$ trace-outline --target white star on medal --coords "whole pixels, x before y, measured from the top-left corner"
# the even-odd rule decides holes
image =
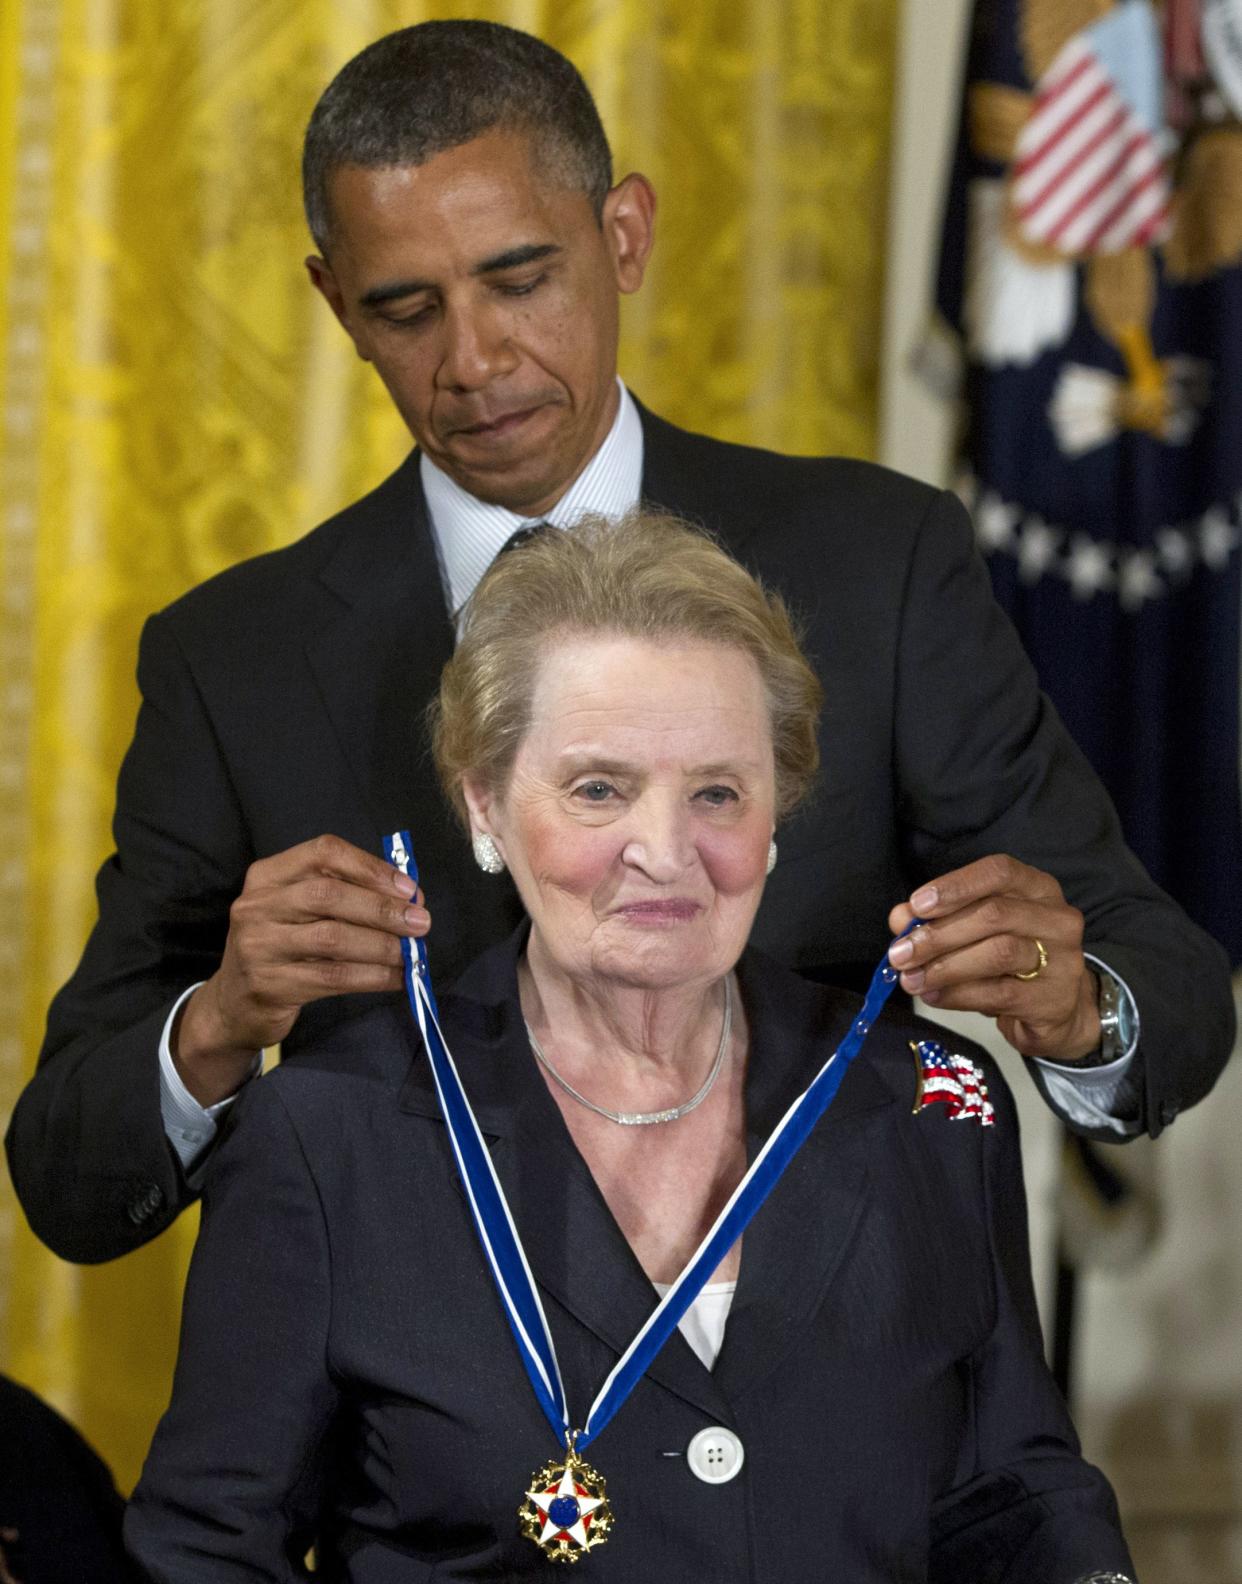
[[[567,1464],[556,1487],[546,1491],[528,1490],[526,1494],[535,1505],[544,1520],[538,1543],[545,1546],[563,1534],[567,1535],[584,1550],[589,1545],[584,1520],[603,1505],[603,1500],[580,1493],[574,1481],[572,1466]],[[549,1510],[554,1503],[565,1498],[574,1501],[579,1515],[573,1524],[556,1523],[551,1517]]]

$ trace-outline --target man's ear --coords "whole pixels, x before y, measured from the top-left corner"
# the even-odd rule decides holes
[[[317,255],[309,255],[304,261],[311,282],[328,303],[337,319],[350,337],[359,358],[366,362],[371,362],[368,354],[360,344],[349,317],[344,296],[328,261]]]
[[[637,173],[631,173],[610,190],[605,199],[601,221],[606,243],[611,251],[619,290],[627,295],[640,289],[654,240],[656,193],[647,178]]]

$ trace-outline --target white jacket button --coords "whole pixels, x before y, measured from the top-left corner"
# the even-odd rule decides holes
[[[740,1470],[744,1461],[744,1447],[738,1436],[727,1428],[716,1426],[699,1431],[692,1439],[687,1447],[687,1459],[691,1472],[699,1479],[710,1484],[720,1484],[732,1480]]]

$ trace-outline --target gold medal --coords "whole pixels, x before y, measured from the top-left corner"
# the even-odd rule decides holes
[[[603,1478],[574,1451],[572,1434],[564,1462],[550,1462],[534,1475],[518,1513],[523,1535],[541,1547],[549,1560],[573,1563],[607,1540],[613,1521]]]

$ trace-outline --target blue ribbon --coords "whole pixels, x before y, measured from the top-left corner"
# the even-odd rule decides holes
[[[408,997],[428,1053],[437,1093],[471,1212],[521,1357],[538,1400],[561,1444],[570,1445],[570,1425],[559,1366],[541,1300],[494,1166],[439,1025],[424,941],[402,940]],[[833,1100],[848,1069],[899,978],[886,956],[874,973],[860,1015],[809,1086],[789,1107],[694,1255],[623,1354],[601,1388],[573,1445],[581,1452],[610,1422],[730,1249],[768,1197],[788,1165]],[[384,840],[386,858],[417,882],[409,834],[401,831]],[[914,918],[903,935],[922,921]]]

